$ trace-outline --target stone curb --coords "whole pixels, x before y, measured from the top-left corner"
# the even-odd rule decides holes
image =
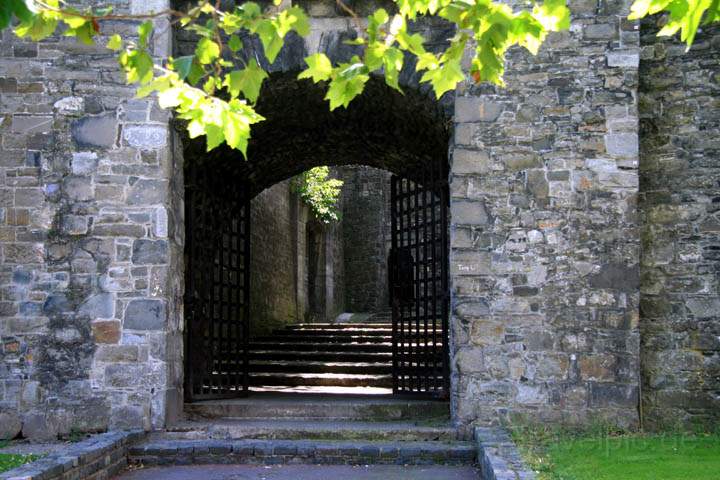
[[[131,446],[145,437],[145,432],[139,430],[111,432],[94,436],[88,439],[71,445],[67,448],[51,454],[36,461],[19,467],[0,474],[0,480],[69,480],[109,478],[123,470],[127,465],[127,455]]]
[[[485,480],[535,480],[535,473],[525,466],[517,449],[508,432],[501,428],[495,428],[475,427],[475,439],[477,443],[477,460],[480,470],[480,479]]]
[[[129,451],[129,463],[148,465],[225,464],[415,464],[472,464],[475,459],[476,450],[472,443],[391,442],[278,440],[186,440],[151,442],[133,447]]]

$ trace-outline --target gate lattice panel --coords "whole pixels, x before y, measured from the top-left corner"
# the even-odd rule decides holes
[[[191,400],[235,397],[246,395],[249,387],[248,366],[249,294],[249,202],[234,198],[222,198],[217,190],[205,185],[201,176],[195,176],[195,183],[186,188],[186,287],[185,306],[187,331],[186,340],[186,396]]]
[[[449,299],[448,294],[448,188],[443,169],[437,165],[427,170],[421,178],[407,178],[393,175],[391,182],[391,212],[392,246],[389,269],[393,318],[393,389],[395,393],[424,394],[446,399],[449,391],[448,336]]]

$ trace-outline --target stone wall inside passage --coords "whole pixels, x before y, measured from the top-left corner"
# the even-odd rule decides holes
[[[345,311],[356,313],[377,313],[390,310],[387,264],[391,240],[390,235],[390,172],[368,167],[340,167],[341,178],[344,182],[342,193],[343,198],[342,219],[342,241],[344,245],[345,291]]]
[[[703,426],[707,428],[720,423],[720,94],[720,28],[702,29],[689,53],[680,42],[655,38],[659,27],[651,21],[642,25],[639,99],[641,124],[640,149],[642,236],[641,300],[641,355],[644,416],[648,426]]]
[[[290,190],[289,180],[268,188],[253,199],[251,205],[250,287],[251,336],[259,336],[267,334],[274,329],[303,320],[307,311],[307,298],[305,283],[301,280],[305,274],[306,237],[305,232],[308,210]]]

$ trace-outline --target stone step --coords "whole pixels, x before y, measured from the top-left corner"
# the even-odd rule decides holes
[[[275,386],[279,385],[288,386],[328,386],[392,388],[392,375],[356,374],[330,373],[266,373],[252,372],[250,376],[250,386]]]
[[[151,439],[160,440],[185,440],[208,439],[233,440],[244,439],[343,440],[420,441],[449,441],[458,440],[458,430],[450,426],[446,418],[430,419],[413,422],[402,421],[384,422],[370,422],[339,420],[296,419],[221,419],[210,422],[200,422],[196,421],[186,422],[170,427],[166,431],[154,433]]]
[[[249,360],[295,360],[302,359],[303,361],[324,362],[375,362],[392,363],[392,352],[346,352],[342,351],[336,352],[329,352],[297,351],[290,350],[284,351],[261,350],[249,351]]]
[[[387,328],[369,329],[365,328],[349,329],[336,329],[314,328],[307,328],[295,329],[288,327],[282,329],[274,330],[272,334],[287,335],[305,335],[309,336],[316,335],[352,336],[356,335],[379,336],[388,336],[392,335],[392,328]]]
[[[307,351],[326,352],[363,352],[370,353],[381,352],[388,353],[392,352],[392,343],[364,343],[342,344],[332,344],[309,342],[281,342],[269,341],[267,342],[252,342],[249,347],[251,351],[256,350],[272,350],[276,351],[281,350]]]
[[[393,347],[391,343],[326,343],[306,342],[290,341],[286,342],[276,341],[254,341],[249,346],[250,351],[257,350],[270,350],[274,351],[285,350],[327,352],[350,352],[383,353],[391,353]],[[419,345],[415,342],[406,342],[401,345],[407,351],[411,350],[416,353],[432,352],[439,353],[436,351],[442,348],[442,344],[421,344]]]
[[[334,344],[341,343],[352,343],[356,344],[373,343],[392,343],[392,337],[384,335],[304,335],[291,333],[289,334],[275,334],[270,336],[258,337],[252,342],[271,342],[294,343],[330,343]]]
[[[289,325],[284,328],[293,330],[314,329],[342,330],[351,329],[385,329],[392,330],[392,323],[302,323],[300,324]]]
[[[448,442],[444,441],[408,442],[304,440],[151,440],[130,448],[128,460],[132,464],[144,465],[195,464],[277,464],[285,463],[304,464],[416,464],[471,464],[475,462],[476,456],[475,444],[468,442]]]
[[[296,358],[288,361],[273,361],[253,360],[250,364],[249,371],[255,373],[281,372],[288,373],[336,373],[359,374],[379,374],[386,375],[392,373],[392,362],[375,362],[371,363],[363,362],[318,362],[306,361]]]
[[[295,393],[289,395],[252,393],[249,397],[225,400],[212,400],[185,404],[185,413],[190,419],[203,418],[242,418],[251,419],[256,418],[346,420],[366,421],[421,420],[427,418],[450,418],[449,402],[427,399],[400,398],[393,396],[339,396]]]

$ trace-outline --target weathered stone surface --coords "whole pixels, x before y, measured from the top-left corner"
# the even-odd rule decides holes
[[[20,417],[18,413],[13,411],[2,411],[0,414],[0,440],[7,440],[14,439],[22,431],[22,425]]]
[[[168,263],[168,242],[165,240],[154,240],[140,239],[133,242],[132,262],[137,265],[154,264],[163,264]]]
[[[79,152],[73,154],[72,161],[72,171],[74,175],[87,175],[92,173],[96,170],[98,163],[98,157],[96,153],[92,152]]]
[[[642,301],[640,324],[642,337],[641,350],[643,404],[647,426],[656,427],[675,427],[681,425],[711,429],[720,424],[720,410],[717,402],[720,325],[720,278],[718,268],[720,259],[717,233],[711,228],[717,217],[719,197],[720,165],[717,161],[717,144],[712,146],[704,140],[717,139],[720,134],[720,114],[717,91],[718,66],[714,49],[693,47],[687,54],[678,40],[656,38],[657,26],[648,21],[641,26],[643,54],[640,64],[639,112],[643,128],[640,137],[641,194],[639,200],[643,232],[641,279]],[[720,40],[720,29],[713,27],[702,31],[696,39],[696,45],[717,45]]]
[[[57,440],[58,432],[54,423],[55,422],[50,422],[44,413],[31,413],[23,417],[22,428],[22,436],[36,442]]]
[[[89,297],[78,307],[78,315],[88,316],[92,319],[105,318],[111,318],[114,316],[115,308],[115,303],[114,296],[110,293],[100,293]]]
[[[497,120],[504,109],[503,105],[477,97],[457,97],[455,101],[455,121],[459,123],[464,122],[491,122]]]
[[[165,327],[166,321],[166,306],[164,300],[134,300],[128,303],[125,313],[123,327],[127,329],[136,330],[161,330]]]
[[[96,321],[92,323],[92,327],[93,337],[96,343],[103,344],[115,344],[119,342],[121,337],[121,325],[120,321],[111,320],[113,321]]]
[[[126,126],[123,130],[123,137],[130,146],[143,149],[157,149],[165,146],[167,142],[167,132],[166,127],[150,125],[140,125],[136,126]]]
[[[140,205],[147,206],[166,202],[168,193],[168,182],[163,180],[139,179],[133,184],[129,190],[128,195],[128,203],[132,205]]]
[[[117,140],[117,129],[118,125],[114,112],[99,116],[92,116],[84,117],[72,123],[71,131],[73,139],[78,147],[110,147],[114,146]]]

